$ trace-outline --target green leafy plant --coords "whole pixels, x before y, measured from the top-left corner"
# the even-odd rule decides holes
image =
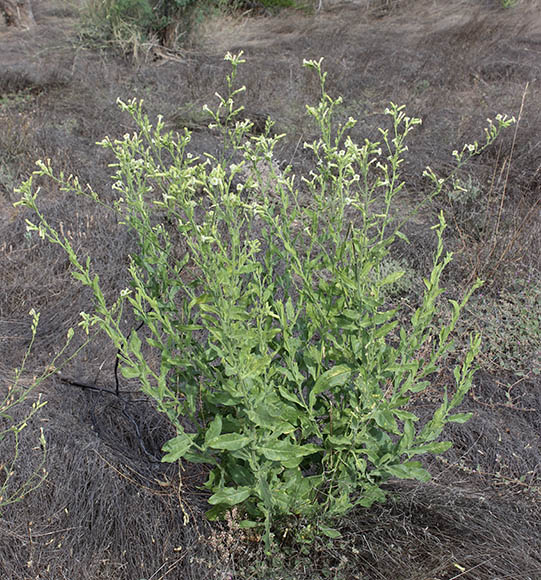
[[[392,103],[386,112],[391,127],[380,129],[380,141],[357,144],[347,134],[357,121],[351,118],[336,127],[332,111],[342,103],[328,94],[321,60],[304,62],[320,78],[320,103],[306,108],[322,135],[305,146],[314,156],[314,169],[299,181],[290,167],[280,171],[273,154],[283,135],[272,135],[270,119],[263,135],[255,136],[236,101],[245,89],[234,83],[243,54],[225,56],[233,68],[227,78],[227,91],[215,110],[205,107],[211,118],[210,127],[223,136],[223,149],[219,155],[193,156],[189,151],[190,131],[177,135],[165,131],[161,117],[153,127],[138,101],[118,104],[136,120],[137,132],[100,143],[116,156],[113,188],[119,196],[110,207],[140,243],[129,264],[131,283],[112,304],[105,299],[98,277],[40,211],[32,177],[21,186],[21,204],[33,209],[38,219],[27,226],[66,251],[76,280],[94,290],[95,311],[81,316],[86,331],[97,324],[118,347],[123,376],[136,380],[176,428],[177,435],[164,445],[164,462],[184,461],[208,464],[209,518],[219,518],[235,506],[243,527],[263,526],[268,549],[279,522],[292,517],[309,517],[316,528],[332,538],[339,534],[328,523],[356,506],[367,506],[386,497],[380,485],[391,477],[427,480],[430,476],[417,457],[427,453],[443,453],[452,443],[438,441],[446,422],[466,422],[471,414],[454,413],[471,385],[481,338],[473,335],[463,362],[454,369],[455,384],[447,387],[432,418],[422,426],[411,405],[411,396],[426,389],[453,346],[452,333],[463,308],[480,282],[476,282],[460,301],[449,300],[453,312],[448,323],[438,328],[433,323],[441,294],[440,279],[452,256],[443,250],[444,216],[433,228],[438,245],[418,308],[404,325],[402,313],[388,304],[388,290],[404,273],[389,267],[390,244],[401,236],[402,218],[394,203],[405,187],[400,172],[408,134],[421,122]],[[41,162],[35,176],[56,181],[63,190],[93,197],[98,203],[105,203],[96,192],[82,187],[76,177],[55,174],[49,164]],[[500,117],[488,127],[484,146],[474,142],[455,154],[459,166],[489,145],[511,121]],[[445,182],[429,168],[423,173],[435,196]],[[139,332],[125,328],[124,312],[127,307],[144,326]]]

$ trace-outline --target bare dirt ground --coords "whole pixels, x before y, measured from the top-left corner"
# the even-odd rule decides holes
[[[4,509],[0,523],[0,577],[15,580],[303,578],[452,580],[541,579],[541,402],[539,316],[541,233],[541,3],[523,0],[505,10],[497,0],[390,0],[328,3],[320,13],[283,12],[275,17],[213,19],[200,25],[188,49],[132,63],[109,49],[85,46],[78,38],[78,5],[42,0],[35,5],[36,29],[26,33],[0,28],[0,388],[6,389],[13,368],[19,365],[30,338],[29,308],[41,311],[41,324],[24,379],[30,382],[61,348],[68,328],[77,325],[80,312],[91,308],[90,296],[72,281],[65,255],[25,231],[26,211],[14,207],[16,186],[31,173],[35,159],[51,159],[54,168],[76,175],[110,197],[108,156],[94,143],[106,135],[119,136],[134,128],[115,106],[116,98],[143,97],[149,115],[163,114],[170,128],[192,128],[194,152],[211,151],[218,146],[199,112],[224,85],[224,52],[245,50],[247,61],[239,74],[248,91],[244,102],[248,117],[272,117],[288,136],[277,155],[300,172],[310,168],[311,159],[299,144],[314,137],[314,130],[304,115],[304,104],[317,101],[318,85],[302,65],[303,59],[325,57],[330,93],[344,95],[343,115],[360,119],[352,134],[355,138],[374,137],[389,101],[407,105],[409,114],[424,118],[411,141],[405,171],[409,197],[419,200],[425,186],[420,174],[427,164],[443,175],[451,166],[451,151],[480,138],[487,119],[501,112],[521,117],[517,130],[510,129],[462,175],[468,195],[438,199],[408,228],[411,246],[397,250],[417,276],[425,275],[432,241],[429,228],[442,208],[450,224],[446,242],[457,254],[448,278],[449,292],[458,294],[476,274],[489,282],[471,311],[469,325],[484,331],[486,347],[474,389],[463,408],[475,412],[471,422],[447,430],[455,445],[443,458],[428,461],[434,479],[428,484],[390,482],[391,499],[384,505],[349,515],[341,528],[342,538],[331,544],[318,542],[304,551],[284,543],[281,554],[266,562],[259,546],[224,526],[205,523],[204,472],[159,463],[161,445],[172,435],[166,421],[136,392],[136,385],[121,384],[122,398],[114,396],[114,352],[104,337],[99,337],[59,375],[40,386],[49,404],[27,429],[17,477],[27,477],[37,462],[36,434],[42,426],[48,442],[47,481],[22,502]],[[47,185],[40,196],[44,213],[90,256],[112,296],[125,285],[123,269],[133,242],[106,211]],[[434,404],[429,398],[419,403],[429,413]],[[3,458],[9,451],[7,439],[0,448]],[[433,388],[437,398],[445,376]]]

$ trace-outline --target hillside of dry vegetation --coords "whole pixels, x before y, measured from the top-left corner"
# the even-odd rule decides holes
[[[411,243],[396,248],[393,256],[416,280],[426,274],[434,244],[430,229],[442,210],[449,224],[445,243],[456,255],[445,282],[451,296],[459,295],[477,275],[488,281],[470,306],[458,340],[472,328],[483,332],[484,346],[474,387],[462,408],[475,414],[470,422],[447,430],[455,446],[442,457],[426,462],[434,478],[428,483],[390,481],[391,498],[386,504],[349,514],[340,528],[343,537],[331,543],[322,540],[301,549],[285,540],[274,560],[265,560],[260,545],[234,528],[234,523],[209,524],[205,519],[204,468],[161,464],[161,446],[171,435],[170,427],[132,383],[121,382],[118,396],[114,376],[115,352],[104,336],[96,336],[80,356],[39,387],[48,403],[24,432],[16,477],[27,478],[40,458],[36,443],[40,426],[48,442],[46,482],[21,502],[5,508],[0,521],[0,577],[13,580],[184,579],[347,579],[460,580],[530,579],[541,578],[541,336],[541,4],[536,0],[521,0],[507,10],[496,0],[370,0],[329,2],[317,13],[284,11],[273,17],[217,15],[199,24],[188,45],[177,52],[156,50],[133,62],[110,47],[81,42],[78,5],[59,0],[35,2],[36,29],[23,32],[0,27],[0,388],[4,392],[30,341],[30,308],[42,312],[37,338],[23,378],[29,385],[62,346],[68,329],[78,325],[80,312],[91,309],[91,296],[71,279],[67,257],[26,230],[27,211],[15,207],[17,185],[32,172],[36,159],[50,159],[55,169],[74,174],[105,196],[112,196],[108,153],[94,144],[105,136],[118,137],[134,128],[118,111],[116,99],[143,98],[149,116],[163,115],[169,128],[193,130],[192,152],[215,152],[219,145],[201,110],[225,84],[224,52],[244,50],[247,61],[239,74],[247,89],[243,102],[248,118],[276,120],[276,131],[288,134],[276,156],[299,172],[308,172],[312,159],[301,143],[314,139],[314,128],[305,116],[305,104],[318,100],[318,82],[301,67],[303,59],[325,57],[329,93],[345,97],[340,115],[360,120],[351,135],[358,140],[376,137],[388,101],[407,105],[408,113],[424,120],[410,142],[405,171],[407,190],[404,209],[422,198],[426,185],[420,175],[427,164],[442,175],[452,167],[452,151],[481,137],[485,121],[500,112],[515,116],[519,122],[459,175],[461,188],[442,194],[405,229]],[[92,260],[111,297],[126,285],[125,266],[135,242],[108,211],[47,184],[41,194],[42,211]],[[443,372],[427,396],[417,402],[419,414],[432,412],[449,377]],[[0,444],[0,462],[10,453],[8,438]],[[404,295],[416,290],[413,280]]]

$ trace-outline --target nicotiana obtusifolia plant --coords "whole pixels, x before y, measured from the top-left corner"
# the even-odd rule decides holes
[[[471,385],[481,338],[473,335],[463,361],[454,370],[455,384],[445,389],[441,404],[428,422],[421,424],[410,404],[411,396],[426,389],[453,345],[452,332],[467,301],[481,282],[476,282],[459,302],[451,300],[452,314],[447,325],[435,326],[442,273],[452,258],[443,248],[444,218],[433,228],[437,246],[418,309],[403,324],[404,316],[386,300],[386,290],[404,274],[381,267],[402,227],[394,212],[396,199],[405,186],[400,173],[408,135],[421,121],[405,115],[404,108],[391,104],[386,111],[390,127],[380,130],[380,141],[356,144],[348,134],[356,120],[336,124],[332,114],[342,99],[329,96],[321,60],[304,62],[321,80],[321,101],[306,110],[319,127],[320,138],[304,145],[314,155],[313,171],[298,180],[290,166],[280,171],[273,153],[283,135],[274,135],[270,120],[264,133],[255,137],[236,100],[245,87],[236,88],[237,67],[244,61],[241,54],[225,56],[231,65],[226,95],[210,113],[211,127],[222,135],[223,147],[216,156],[189,154],[190,130],[177,135],[166,131],[161,117],[153,126],[136,100],[118,105],[134,119],[138,131],[117,140],[104,139],[100,144],[116,156],[113,188],[118,198],[109,206],[139,242],[128,267],[131,285],[109,304],[88,260],[82,261],[68,239],[54,228],[40,210],[32,177],[21,186],[21,204],[34,210],[37,219],[27,227],[67,251],[75,279],[94,290],[94,312],[82,314],[82,328],[100,327],[117,347],[124,377],[135,379],[174,425],[177,435],[165,444],[163,461],[208,464],[209,518],[218,518],[235,506],[243,527],[263,526],[268,549],[279,523],[300,515],[309,519],[331,538],[338,534],[326,524],[357,506],[368,506],[386,497],[380,485],[390,478],[430,479],[418,456],[445,452],[452,443],[438,440],[447,422],[464,423],[471,415],[455,412]],[[486,143],[468,145],[454,155],[459,166],[491,144],[512,121],[500,116],[486,128]],[[55,175],[49,163],[39,162],[35,176],[57,181],[63,189],[106,202],[72,176]],[[428,167],[424,174],[436,196],[446,183]],[[143,326],[139,331],[126,329],[124,311],[130,309]]]

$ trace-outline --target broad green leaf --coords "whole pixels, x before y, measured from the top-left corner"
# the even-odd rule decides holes
[[[350,511],[354,506],[351,501],[349,493],[344,490],[337,498],[336,496],[332,499],[331,510],[332,515],[336,517],[344,514]]]
[[[473,413],[469,412],[471,413],[463,413],[452,415],[447,417],[446,421],[462,424],[470,420],[473,415]]]
[[[296,429],[296,427],[290,423],[286,421],[282,421],[275,425],[272,430],[272,436],[278,436],[293,433]],[[298,415],[301,415],[300,411]]]
[[[351,439],[344,437],[328,436],[327,441],[334,447],[332,448],[337,448],[342,449],[350,447],[352,443]]]
[[[402,439],[400,441],[399,450],[402,454],[412,443],[415,435],[415,429],[413,423],[413,421],[408,419],[404,422],[403,435]]]
[[[385,501],[386,497],[386,493],[377,486],[376,485],[372,485],[366,488],[363,493],[359,499],[354,503],[363,507],[369,508],[376,502],[381,502]]]
[[[315,403],[316,395],[325,391],[335,386],[342,386],[347,382],[351,375],[351,370],[349,366],[342,364],[343,365],[338,365],[326,371],[318,378],[309,395],[309,401],[311,408]]]
[[[228,470],[230,474],[232,482],[238,486],[251,486],[254,481],[254,475],[252,471],[249,466],[243,463],[236,461],[232,457],[232,461],[228,461]]]
[[[203,464],[218,465],[218,462],[213,458],[207,455],[206,456],[189,451],[183,456],[184,460],[188,461],[192,463]]]
[[[427,470],[423,468],[421,463],[416,461],[409,461],[401,464],[391,465],[387,465],[381,468],[381,471],[384,471],[391,475],[401,479],[416,479],[424,482],[429,481],[431,477]]]
[[[227,487],[215,493],[208,499],[208,503],[212,505],[226,505],[230,506],[239,504],[246,500],[252,493],[252,489],[249,487],[243,486],[245,487]]]
[[[216,438],[221,434],[222,426],[222,417],[218,413],[208,426],[205,436],[205,442],[208,446],[208,442]]]
[[[411,421],[415,422],[419,420],[417,416],[410,412],[404,410],[394,409],[393,413],[397,419],[405,421]],[[409,397],[404,401],[404,405],[405,404],[409,401]]]
[[[128,345],[131,352],[135,354],[140,354],[141,345],[141,341],[138,336],[137,332],[134,330],[131,334],[129,340]]]
[[[302,471],[298,468],[286,469],[282,475],[282,480],[284,483],[284,491],[296,502],[303,502],[311,498],[313,490],[317,488],[323,482],[323,475],[313,476],[303,476]]]
[[[247,520],[243,520],[237,523],[240,528],[246,529],[249,528],[255,528],[261,526],[261,523],[255,521]]]
[[[278,390],[279,392],[283,398],[300,406],[304,407],[304,403],[300,400],[298,396],[290,391],[285,387],[282,385],[278,385]]]
[[[121,365],[121,372],[124,377],[124,378],[129,379],[134,378],[138,378],[142,375],[138,367],[125,365],[123,365],[125,364]]]
[[[387,324],[382,325],[381,327],[377,328],[373,334],[373,338],[376,339],[381,338],[388,335],[398,324],[398,321],[394,321]]]
[[[207,443],[208,446],[215,449],[234,451],[241,449],[246,446],[250,442],[250,438],[236,433],[231,433],[220,435],[209,440]]]
[[[342,316],[337,316],[335,319],[335,324],[337,324],[342,331],[346,330],[348,331],[352,331],[356,330],[357,326],[355,322],[353,322]]]
[[[247,411],[248,418],[256,425],[263,427],[277,433],[278,432],[285,433],[290,432],[295,429],[290,423],[296,423],[302,414],[302,411],[291,405],[277,404],[268,403],[266,407],[263,403],[255,408]]]
[[[272,461],[276,461],[281,463],[287,468],[292,468],[296,467],[300,464],[304,457],[319,452],[320,448],[312,444],[308,444],[303,446],[290,443],[284,440],[274,440],[262,445],[257,448],[266,458]]]
[[[429,385],[430,387],[430,382],[428,381],[420,381],[416,383],[415,383],[408,388],[407,391],[409,391],[413,393],[417,393],[422,391],[425,390]]]
[[[186,433],[182,433],[168,441],[163,445],[162,450],[167,454],[162,458],[162,462],[174,462],[183,457],[192,445],[195,435],[189,435]]]
[[[399,432],[397,424],[392,412],[389,410],[376,410],[374,413],[374,418],[378,426],[388,432],[398,434]]]
[[[373,324],[378,325],[382,324],[388,321],[389,320],[396,314],[396,310],[394,309],[395,310],[390,310],[382,312],[378,312],[373,316],[372,321]]]
[[[226,392],[217,392],[215,393],[209,393],[207,396],[207,402],[216,405],[232,406],[236,406],[239,404],[240,398],[233,396]]]
[[[362,312],[355,310],[349,309],[345,309],[341,311],[341,315],[346,318],[352,321],[356,321],[360,320],[362,316]]]

